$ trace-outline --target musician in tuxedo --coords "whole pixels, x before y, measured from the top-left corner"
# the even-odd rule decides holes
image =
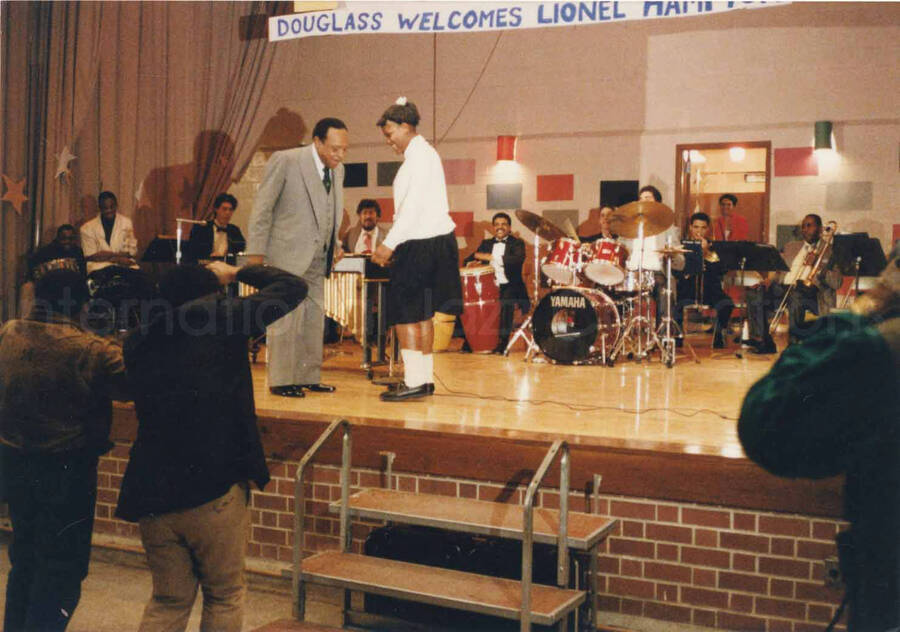
[[[248,226],[248,263],[267,263],[301,277],[308,287],[307,299],[294,310],[267,329],[268,381],[271,394],[287,397],[304,397],[304,391],[333,392],[335,387],[320,382],[323,357],[324,309],[324,279],[330,275],[334,259],[342,256],[336,242],[343,213],[343,161],[350,141],[345,123],[338,118],[323,118],[313,128],[313,144],[273,153],[269,160],[255,199]]]
[[[356,211],[358,218],[358,223],[349,229],[342,242],[343,252],[357,254],[371,254],[384,240],[386,232],[377,225],[382,213],[380,206],[375,199],[364,199],[359,202]]]
[[[478,262],[492,266],[500,294],[501,311],[500,316],[500,341],[493,353],[500,354],[504,353],[513,328],[514,311],[517,306],[524,315],[529,311],[530,303],[522,275],[522,270],[525,258],[525,242],[511,234],[511,218],[507,213],[499,212],[492,217],[494,237],[483,240],[476,250],[463,261],[469,266]]]
[[[214,217],[204,225],[193,225],[190,235],[190,248],[196,259],[222,258],[226,259],[235,255],[245,249],[246,241],[239,227],[230,223],[239,203],[235,197],[227,193],[221,193],[214,199]]]
[[[138,268],[134,258],[137,253],[137,244],[131,219],[117,212],[117,199],[114,193],[104,190],[98,197],[98,215],[81,226],[80,231],[83,252],[87,263],[87,271],[89,275],[104,268],[115,265],[127,268]]]
[[[716,312],[716,325],[714,331],[713,348],[725,348],[725,333],[734,306],[733,302],[722,290],[722,278],[725,270],[723,265],[707,238],[710,228],[710,217],[705,213],[699,212],[691,215],[689,229],[689,239],[700,243],[700,260],[696,266],[686,266],[684,273],[680,275],[677,285],[677,293],[679,303],[674,315],[675,321],[682,326],[684,306],[691,303],[700,303],[713,307]],[[693,270],[701,271],[699,274]]]

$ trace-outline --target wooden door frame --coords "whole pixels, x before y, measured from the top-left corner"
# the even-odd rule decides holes
[[[764,148],[766,152],[765,161],[765,193],[763,197],[762,219],[763,217],[762,236],[767,244],[769,240],[770,206],[772,167],[772,141],[744,141],[742,142],[717,142],[676,144],[675,171],[675,209],[676,219],[680,226],[687,219],[688,203],[684,198],[683,175],[683,154],[685,150],[729,149],[733,147],[741,147],[745,149]]]

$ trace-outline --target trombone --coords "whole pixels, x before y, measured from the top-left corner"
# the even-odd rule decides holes
[[[822,234],[814,249],[806,255],[804,263],[795,279],[787,289],[780,304],[771,321],[769,329],[769,335],[773,335],[781,319],[787,309],[789,297],[800,283],[809,288],[814,285],[816,278],[829,262],[832,250],[834,237],[838,224],[834,221],[830,221],[824,225]]]

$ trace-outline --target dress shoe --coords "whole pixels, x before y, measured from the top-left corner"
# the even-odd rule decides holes
[[[308,390],[312,392],[325,393],[329,393],[333,392],[337,389],[333,386],[320,383],[315,384],[304,384],[298,385],[300,388]]]
[[[381,393],[380,399],[387,402],[402,401],[424,397],[430,394],[427,385],[423,383],[422,385],[415,387],[409,387],[402,383],[398,388]]]
[[[758,354],[773,354],[777,353],[777,349],[773,340],[769,339],[764,341],[748,341],[751,347],[751,353]]]
[[[288,397],[301,398],[305,396],[302,388],[297,385],[284,385],[282,386],[270,387],[270,393],[277,396]]]

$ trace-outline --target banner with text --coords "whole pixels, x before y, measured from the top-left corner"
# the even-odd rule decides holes
[[[587,25],[623,21],[698,16],[737,10],[777,6],[788,2],[747,1],[743,2],[707,2],[699,1],[641,2],[595,1],[591,2],[528,2],[512,3],[472,2],[354,3],[347,3],[350,8],[271,17],[268,22],[270,42],[314,36],[368,34],[457,33]]]

